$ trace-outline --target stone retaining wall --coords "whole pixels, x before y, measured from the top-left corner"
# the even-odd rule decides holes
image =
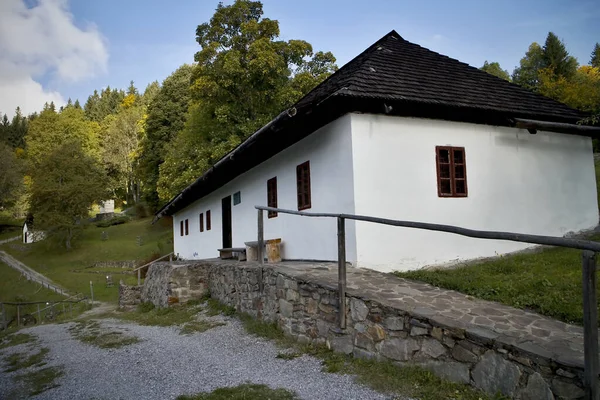
[[[233,262],[199,262],[185,264],[173,264],[151,265],[141,298],[160,307],[178,301],[202,297],[209,289],[211,297],[265,321],[276,321],[285,334],[302,343],[323,344],[336,351],[368,359],[389,360],[400,365],[409,364],[420,365],[449,380],[472,385],[492,394],[499,392],[512,398],[527,400],[537,399],[576,399],[583,396],[582,381],[582,370],[574,365],[560,364],[537,351],[533,342],[529,353],[504,342],[500,343],[483,330],[453,328],[450,320],[447,325],[431,320],[419,310],[409,313],[355,296],[346,298],[347,329],[341,330],[337,326],[338,300],[337,288],[321,284],[303,281],[280,273],[275,267]]]
[[[128,260],[124,261],[108,261],[96,262],[85,268],[124,268],[122,269],[129,268],[135,268],[136,264],[136,260]]]
[[[119,308],[124,309],[132,309],[141,303],[141,296],[142,286],[132,286],[124,285],[122,281],[120,281],[119,288]]]

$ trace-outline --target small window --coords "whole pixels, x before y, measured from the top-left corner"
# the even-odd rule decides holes
[[[180,222],[180,236],[184,236],[184,222],[182,219]]]
[[[185,221],[185,235],[189,235],[189,223],[187,218]]]
[[[235,193],[234,192],[233,199],[233,204],[234,206],[240,204],[241,202],[241,192],[239,191]]]
[[[467,192],[466,163],[464,147],[448,147],[436,146],[436,154],[438,193],[438,197],[467,197]]]
[[[209,231],[211,230],[211,212],[212,211],[208,210],[206,212],[206,230]]]
[[[267,207],[277,208],[277,178],[273,177],[267,181]],[[278,213],[273,211],[268,211],[268,218],[272,218],[277,217]]]
[[[311,198],[310,175],[310,165],[308,160],[306,162],[297,166],[297,196],[298,210],[302,210],[311,208]]]
[[[204,214],[202,213],[200,213],[199,218],[199,228],[200,232],[203,232],[204,230]]]

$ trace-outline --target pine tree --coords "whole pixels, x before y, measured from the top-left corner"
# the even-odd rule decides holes
[[[593,51],[592,52],[590,61],[590,65],[594,67],[600,68],[600,43],[596,43]]]
[[[568,79],[574,75],[577,68],[578,64],[575,58],[569,55],[565,45],[553,32],[549,32],[543,50],[543,60],[544,68],[548,68],[554,72],[558,76],[562,76]]]

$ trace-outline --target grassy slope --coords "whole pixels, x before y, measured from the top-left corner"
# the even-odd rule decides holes
[[[25,302],[62,300],[64,297],[49,290],[41,288],[39,284],[33,283],[21,277],[19,273],[4,263],[0,262],[0,302]],[[9,317],[15,315],[16,311],[15,307],[6,305],[5,308]],[[28,306],[21,309],[23,313],[35,312],[37,306]]]
[[[520,308],[532,309],[540,313],[566,322],[583,324],[581,273],[581,252],[577,250],[558,248],[552,248],[537,253],[509,255],[490,261],[468,265],[454,269],[420,270],[396,274],[402,277],[426,282],[438,286],[459,291],[476,297],[499,302]],[[600,203],[600,163],[595,163],[598,197]],[[600,242],[600,234],[589,238]]]
[[[0,246],[0,250],[4,250],[29,266],[72,291],[81,292],[89,296],[90,292],[90,281],[94,281],[94,300],[116,302],[118,298],[118,282],[122,279],[125,283],[132,284],[136,283],[136,276],[123,274],[121,269],[103,269],[101,274],[86,272],[72,272],[72,270],[80,270],[99,261],[145,260],[154,253],[165,254],[172,251],[172,225],[160,224],[151,225],[151,219],[147,218],[105,228],[98,228],[93,225],[88,226],[76,242],[72,251],[68,252],[62,248],[48,241],[44,241],[25,246],[20,244],[16,245],[10,243]],[[115,285],[111,288],[105,288],[105,273],[111,273]],[[105,230],[108,234],[108,240],[101,241],[101,232]],[[143,243],[140,247],[137,243],[137,236],[142,236]],[[90,270],[98,271],[96,267]]]

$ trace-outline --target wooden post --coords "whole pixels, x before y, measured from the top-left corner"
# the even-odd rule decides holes
[[[258,212],[258,241],[257,256],[259,264],[263,264],[264,262],[264,253],[263,255],[264,247],[264,227],[263,210],[259,209]]]
[[[70,314],[71,318],[73,318],[72,303],[73,302],[69,303]]]
[[[583,278],[583,300],[584,322],[584,374],[585,400],[598,400],[599,391],[598,386],[599,360],[598,345],[598,323],[597,304],[596,281],[596,260],[595,253],[586,249],[582,254]]]
[[[2,321],[3,329],[6,330],[7,328],[7,321],[5,307],[4,303],[0,303],[2,315]]]
[[[41,317],[40,306],[38,302],[37,307],[38,323],[41,323],[42,319],[41,321]]]
[[[66,310],[64,302],[62,303],[63,315],[64,317],[66,314]]]
[[[91,306],[93,307],[94,300],[93,283],[94,282],[90,281],[91,300]]]
[[[346,329],[346,298],[345,294],[346,290],[346,259],[345,236],[345,219],[342,217],[338,217],[337,220],[338,242],[338,280],[339,302],[339,324],[341,329]]]
[[[138,269],[137,273],[138,272],[137,276],[138,274],[138,286],[142,285],[141,284],[141,269]]]
[[[21,304],[17,305],[17,326],[20,326],[20,305]]]

